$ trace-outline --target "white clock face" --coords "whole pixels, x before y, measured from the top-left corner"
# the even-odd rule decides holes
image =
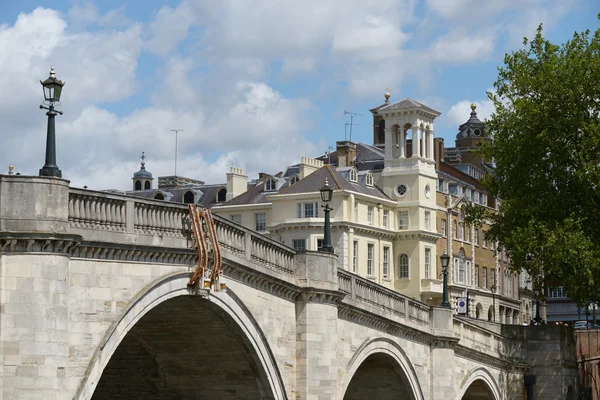
[[[397,194],[400,197],[406,196],[405,195],[407,192],[407,186],[403,184],[401,184],[396,187]]]
[[[424,193],[426,197],[426,198],[430,198],[431,194],[431,189],[429,184],[428,183],[425,187],[425,189]]]

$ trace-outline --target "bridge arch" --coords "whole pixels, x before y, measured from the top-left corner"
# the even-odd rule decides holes
[[[484,400],[501,400],[502,398],[499,388],[494,378],[489,371],[484,368],[477,368],[471,372],[471,373],[461,386],[457,400],[481,399]]]
[[[260,380],[257,384],[261,393],[261,398],[270,399],[287,399],[281,375],[266,339],[251,314],[233,292],[229,289],[225,292],[211,292],[207,299],[203,299],[202,293],[195,289],[188,289],[187,284],[191,274],[187,272],[178,272],[159,279],[148,285],[133,298],[118,320],[111,325],[100,344],[94,353],[86,372],[86,376],[79,385],[75,399],[91,399],[111,359],[128,334],[144,316],[148,315],[159,306],[167,301],[196,300],[215,310],[241,331],[242,336],[251,357],[260,375]],[[188,341],[194,341],[196,337],[189,337]],[[203,360],[199,356],[198,363]]]
[[[343,380],[341,384],[341,394],[346,398],[347,391],[351,386],[353,381],[361,371],[361,367],[367,362],[384,363],[391,367],[391,363],[400,370],[402,382],[409,395],[409,400],[424,400],[424,398],[416,373],[408,357],[405,352],[397,343],[390,339],[386,338],[374,338],[366,341],[355,353],[347,365]]]

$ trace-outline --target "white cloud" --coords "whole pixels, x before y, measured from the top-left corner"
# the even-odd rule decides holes
[[[456,103],[449,108],[447,115],[452,124],[457,127],[468,120],[471,111],[470,107],[473,103],[477,106],[476,110],[478,118],[483,121],[489,118],[495,109],[493,102],[487,99],[475,101],[463,100]]]
[[[150,37],[146,44],[146,49],[150,52],[164,57],[174,50],[186,37],[190,28],[193,24],[198,23],[196,19],[200,16],[194,13],[193,7],[186,1],[183,1],[174,9],[167,6],[161,8],[157,13],[153,22],[149,25],[148,29]]]
[[[494,33],[490,32],[480,31],[475,34],[470,34],[461,30],[457,30],[445,35],[437,38],[434,42],[429,50],[429,59],[450,64],[462,64],[485,61],[492,55],[495,49]]]
[[[236,79],[213,82],[219,89],[205,93],[206,86],[195,72],[196,62],[193,58],[171,57],[157,72],[156,84],[148,87],[153,91],[151,104],[124,115],[119,115],[98,105],[108,101],[121,101],[129,98],[141,86],[136,80],[136,67],[142,50],[141,25],[134,24],[122,30],[102,29],[93,33],[69,31],[66,21],[55,11],[40,8],[29,14],[22,14],[14,25],[0,27],[0,46],[7,51],[0,54],[0,75],[19,86],[17,100],[0,110],[0,116],[6,124],[2,132],[3,145],[0,149],[0,160],[15,164],[20,173],[36,175],[44,160],[46,118],[37,108],[42,96],[39,79],[45,79],[50,65],[55,64],[58,78],[67,81],[62,98],[65,115],[57,117],[57,163],[74,186],[87,186],[97,189],[112,188],[129,189],[131,174],[139,168],[138,157],[145,150],[149,169],[157,176],[173,173],[174,145],[173,128],[183,128],[179,135],[179,171],[208,182],[223,181],[229,166],[243,166],[250,173],[279,170],[302,154],[315,154],[316,146],[302,138],[301,129],[308,127],[306,113],[312,105],[307,100],[286,98],[265,83]]]

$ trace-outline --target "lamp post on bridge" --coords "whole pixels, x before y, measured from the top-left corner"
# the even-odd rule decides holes
[[[495,313],[496,309],[495,302],[495,294],[497,290],[497,287],[494,283],[490,288],[491,293],[492,291],[493,299],[493,306],[492,321],[495,322],[496,322]]]
[[[442,266],[443,284],[443,296],[441,306],[443,307],[452,308],[448,300],[448,277],[447,279],[448,273],[447,269],[449,262],[450,258],[444,250],[444,254],[440,256],[441,266]]]
[[[60,100],[62,89],[65,83],[57,79],[52,66],[48,79],[44,81],[39,80],[43,87],[45,102],[49,107],[40,105],[40,109],[45,109],[49,111],[45,114],[48,116],[46,145],[45,162],[44,166],[39,171],[39,176],[44,176],[62,178],[62,173],[56,163],[56,150],[55,127],[55,116],[58,114],[62,115],[64,113],[53,108],[56,103],[60,104]]]
[[[320,188],[321,199],[323,204],[322,206],[325,212],[324,219],[324,239],[323,246],[318,250],[325,252],[333,253],[334,250],[331,244],[330,219],[330,212],[333,208],[328,207],[332,200],[333,189],[328,185],[328,181],[326,177],[324,186]]]

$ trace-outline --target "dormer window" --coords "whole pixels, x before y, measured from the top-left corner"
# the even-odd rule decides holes
[[[271,178],[267,180],[265,184],[265,190],[268,191],[275,191],[276,189],[276,183],[275,179]]]
[[[358,178],[358,174],[356,169],[352,168],[349,172],[349,180],[352,182],[357,182]]]
[[[294,175],[290,180],[290,186],[293,185],[299,181],[299,177],[298,175]]]
[[[225,188],[220,188],[217,193],[216,200],[218,202],[224,202],[226,201],[226,197],[227,191]]]
[[[195,197],[193,192],[192,191],[188,191],[184,194],[183,199],[183,203],[188,204],[194,204],[195,202]]]
[[[369,172],[366,176],[366,180],[365,178],[366,184],[368,186],[373,186],[373,175],[370,173]]]
[[[161,193],[157,193],[154,197],[154,199],[159,200],[165,200],[165,198],[163,194]]]

